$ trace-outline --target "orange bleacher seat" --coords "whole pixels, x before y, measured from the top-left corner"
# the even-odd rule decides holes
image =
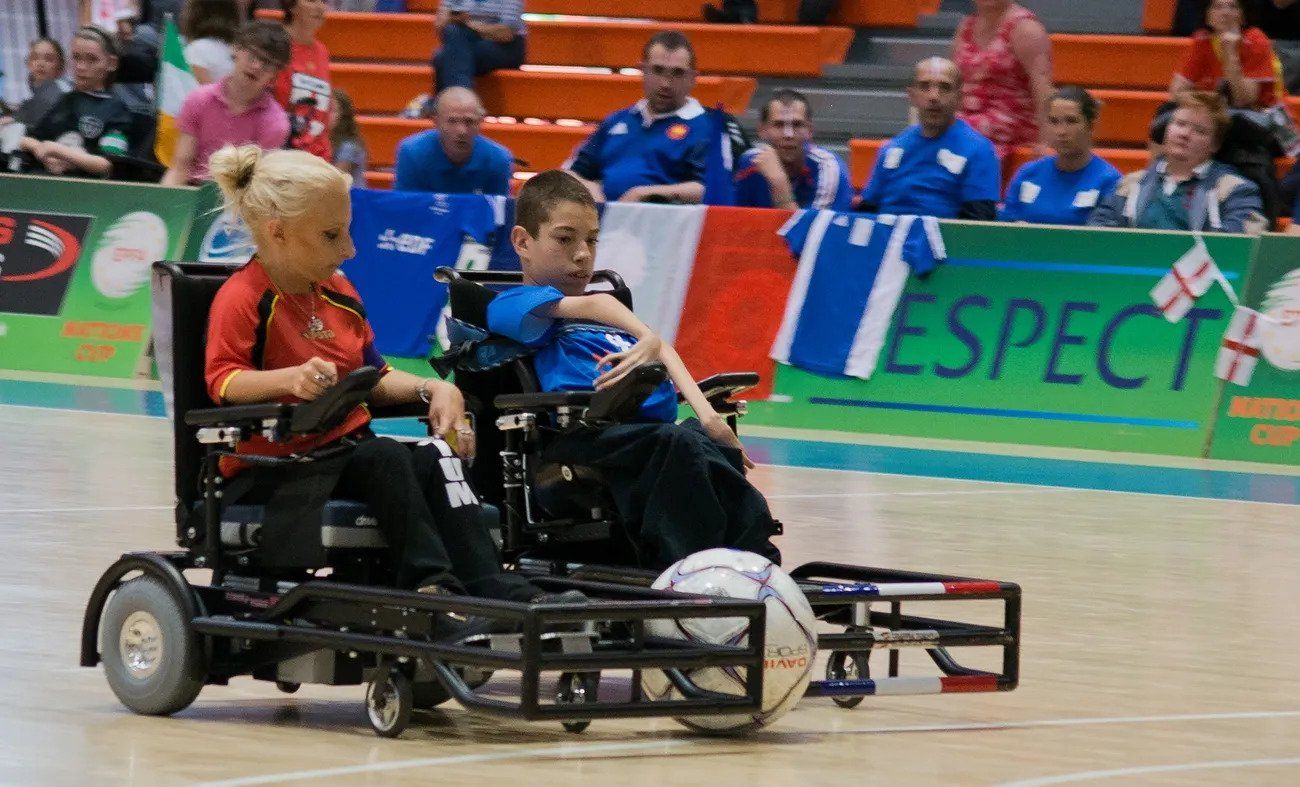
[[[843,27],[759,26],[691,24],[674,26],[662,23],[580,20],[529,22],[527,63],[538,65],[564,65],[618,68],[638,65],[645,40],[659,30],[678,29],[690,36],[703,72],[754,75],[820,76],[823,65],[842,63],[852,39],[852,30]],[[332,13],[319,35],[334,59],[376,59],[427,62],[439,43],[431,14]],[[260,12],[264,17],[277,18],[277,12]]]
[[[1188,38],[1103,35],[1052,34],[1054,81],[1059,85],[1078,85],[1089,87],[1133,88],[1167,90],[1173,73],[1180,64],[1189,46]]]
[[[526,163],[529,170],[542,170],[560,166],[594,129],[590,126],[570,127],[550,125],[483,123],[483,134],[510,149],[514,156]],[[372,166],[383,167],[394,165],[398,145],[402,139],[421,130],[432,128],[432,121],[370,116],[359,116],[358,124],[369,153]]]
[[[582,120],[600,120],[614,110],[633,104],[643,96],[640,77],[609,74],[565,73],[530,71],[501,71],[479,78],[475,86],[490,114],[518,117],[556,118],[561,117]],[[350,63],[331,64],[332,83],[350,94],[360,112],[399,112],[415,95],[432,91],[432,70],[427,66],[385,65]],[[700,77],[693,95],[707,107],[721,104],[731,113],[743,113],[756,87],[755,80],[735,77]]]
[[[1171,29],[1178,0],[1144,0],[1143,29],[1152,33],[1168,33]]]
[[[527,13],[630,18],[645,18],[678,21],[698,21],[702,19],[701,0],[524,0]],[[933,4],[925,0],[840,0],[839,7],[829,20],[835,24],[862,27],[915,27],[922,6]],[[796,22],[799,0],[758,0],[760,22],[766,24]],[[438,8],[438,0],[408,0],[408,10],[431,12]]]

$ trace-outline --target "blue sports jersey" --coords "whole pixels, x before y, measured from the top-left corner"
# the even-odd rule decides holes
[[[431,350],[431,339],[446,301],[446,287],[432,278],[438,266],[456,267],[465,236],[485,243],[499,225],[502,198],[473,195],[449,195],[356,189],[352,191],[353,219],[350,231],[358,251],[341,269],[363,297],[376,338],[375,344],[381,353],[410,357],[427,357]]]
[[[597,369],[597,359],[612,353],[630,349],[637,341],[632,335],[609,326],[579,320],[557,320],[537,315],[538,309],[561,300],[564,296],[558,289],[548,286],[524,285],[500,292],[489,304],[487,312],[489,330],[537,349],[534,359],[534,367],[543,391],[591,390],[601,371]],[[671,382],[665,381],[642,403],[641,414],[646,420],[669,422],[675,421],[677,414],[677,393]]]
[[[999,219],[1008,222],[1021,221],[1038,224],[1083,225],[1100,200],[1111,193],[1121,178],[1121,172],[1100,157],[1094,155],[1082,169],[1072,172],[1064,172],[1057,168],[1055,156],[1044,157],[1025,164],[1016,172],[1007,188],[1004,207],[999,214]]]
[[[957,119],[947,131],[933,139],[923,136],[919,125],[912,126],[886,144],[879,153],[869,180],[861,195],[863,208],[885,214],[909,214],[957,218],[963,203],[978,201],[998,202],[1000,194],[1000,169],[992,143],[963,120]]]
[[[401,142],[397,151],[395,190],[419,191],[449,194],[474,194],[509,195],[513,168],[513,157],[509,150],[495,142],[482,136],[475,139],[470,159],[462,165],[453,164],[445,154],[438,130],[427,130],[408,137]]]
[[[712,141],[716,140],[716,122],[693,97],[675,113],[662,116],[650,116],[644,99],[631,107],[617,111],[606,118],[592,135],[580,148],[568,167],[586,180],[601,181],[606,200],[615,201],[630,188],[641,185],[667,185],[688,182],[705,182]]]
[[[842,210],[849,209],[853,193],[848,174],[848,168],[837,155],[818,145],[806,145],[804,164],[801,174],[792,180],[795,201],[799,208]],[[734,179],[736,183],[736,206],[773,208],[770,186],[753,162],[760,149],[756,147],[744,153],[737,164]]]
[[[909,273],[926,274],[946,255],[937,222],[933,217],[849,214],[829,211],[798,211],[780,231],[795,254],[799,255],[799,264],[771,356],[778,361],[825,374],[855,376],[864,379],[871,377]]]

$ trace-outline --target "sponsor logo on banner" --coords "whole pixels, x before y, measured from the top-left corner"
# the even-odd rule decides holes
[[[0,312],[50,316],[59,314],[82,249],[82,241],[90,225],[90,216],[0,211]]]
[[[157,214],[146,211],[136,211],[121,217],[104,232],[94,253],[91,264],[91,281],[98,292],[106,298],[121,299],[129,297],[148,284],[151,264],[166,257],[169,235],[165,222]]]
[[[199,257],[201,262],[208,262],[236,266],[243,265],[253,256],[255,249],[253,238],[245,223],[239,218],[223,212],[211,225],[204,236]]]
[[[377,240],[377,248],[381,250],[417,255],[425,255],[434,244],[434,238],[408,233],[398,233],[390,227],[380,234]]]
[[[1264,357],[1274,368],[1285,371],[1300,371],[1300,268],[1296,268],[1280,278],[1268,289],[1261,306],[1262,313],[1270,319],[1261,323],[1262,344],[1261,349]]]

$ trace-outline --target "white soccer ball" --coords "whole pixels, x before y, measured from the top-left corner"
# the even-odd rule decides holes
[[[816,653],[815,614],[798,585],[782,569],[765,558],[748,552],[719,548],[696,553],[667,568],[655,581],[652,587],[686,593],[763,601],[766,608],[765,663],[762,711],[754,714],[679,717],[678,721],[693,730],[712,732],[748,732],[773,722],[796,705],[808,686]],[[748,620],[743,618],[687,619],[679,621],[660,619],[647,620],[647,635],[705,643],[743,645],[748,643]],[[699,687],[714,692],[743,696],[745,692],[745,667],[686,670],[686,676]],[[642,674],[642,688],[651,700],[679,698],[680,694],[661,670],[645,670]]]

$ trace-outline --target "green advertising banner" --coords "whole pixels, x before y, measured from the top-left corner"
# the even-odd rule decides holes
[[[1219,382],[1213,375],[1214,359],[1233,307],[1217,287],[1203,297],[1180,323],[1169,324],[1154,306],[1149,293],[1175,260],[1192,247],[1191,235],[1165,232],[1074,229],[945,222],[942,229],[949,259],[925,279],[912,278],[900,300],[874,374],[869,380],[824,376],[785,365],[778,368],[773,401],[752,403],[749,423],[927,437],[1199,456],[1211,431]],[[1206,237],[1207,246],[1229,280],[1240,286],[1250,265],[1256,240],[1242,236]]]
[[[66,373],[119,378],[149,371],[143,356],[149,333],[149,280],[151,263],[160,259],[179,259],[189,243],[200,193],[198,189],[25,176],[0,176],[0,368],[38,372]]]
[[[1300,236],[1269,235],[1262,238],[1249,279],[1240,293],[1242,305],[1255,309],[1266,317],[1260,328],[1262,343],[1259,356],[1248,386],[1224,383],[1218,419],[1209,454],[1215,458],[1247,460],[1295,464],[1300,462]]]

